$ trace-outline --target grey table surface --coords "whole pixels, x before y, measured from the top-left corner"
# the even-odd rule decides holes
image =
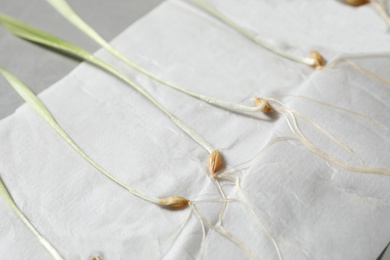
[[[39,93],[61,79],[80,63],[80,61],[49,51],[42,47],[17,38],[7,32],[4,28],[0,26],[0,65],[21,78],[35,93]],[[107,40],[111,40],[131,24],[160,4],[164,0],[113,0],[109,1],[103,0],[69,0],[69,2],[80,15]],[[0,8],[1,12],[14,17],[27,23],[59,36],[91,52],[98,50],[99,46],[80,32],[55,11],[52,7],[43,0],[0,0]],[[23,102],[11,87],[1,77],[0,82],[0,119],[7,117],[15,111]]]
[[[41,92],[62,78],[78,65],[80,61],[48,50],[40,46],[19,39],[8,33],[4,28],[0,26],[0,64],[23,80],[36,94]],[[109,1],[103,0],[67,0],[80,15],[107,40],[111,40],[131,24],[160,4],[164,0],[113,0]],[[0,0],[0,8],[1,12],[11,16],[61,37],[92,52],[97,51],[100,47],[66,21],[43,0]],[[10,115],[24,102],[6,82],[3,78],[0,78],[0,120]],[[378,259],[390,260],[390,250],[388,250]]]

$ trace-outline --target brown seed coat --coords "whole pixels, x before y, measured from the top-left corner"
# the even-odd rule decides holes
[[[313,49],[310,53],[310,59],[311,57],[314,61],[315,59],[315,64],[311,65],[315,68],[321,68],[324,64],[325,62],[323,57],[318,51],[314,50]]]
[[[168,206],[175,208],[181,208],[187,206],[190,201],[183,197],[179,196],[170,196],[172,197],[163,198],[159,200],[159,202],[161,205]]]
[[[218,150],[216,148],[209,156],[209,160],[208,165],[210,173],[215,174],[220,168],[222,164],[222,158]]]
[[[254,102],[256,106],[257,107],[262,106],[265,102],[264,108],[263,106],[262,112],[265,113],[271,112],[273,111],[273,107],[268,103],[269,102],[265,100],[257,97],[254,98]]]
[[[344,0],[345,3],[353,6],[358,6],[366,4],[370,2],[370,0]]]

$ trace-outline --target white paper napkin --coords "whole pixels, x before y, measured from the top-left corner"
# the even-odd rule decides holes
[[[202,227],[198,218],[189,210],[168,210],[139,199],[106,178],[85,161],[27,106],[23,105],[12,116],[0,121],[0,173],[16,202],[32,223],[59,251],[66,259],[86,259],[95,253],[101,253],[105,259],[241,259],[250,257],[242,249],[206,226],[206,237],[202,242]],[[241,195],[231,182],[221,182],[228,196],[248,201],[255,209],[256,217],[242,203],[230,202],[223,219],[223,226],[261,259],[277,259],[275,247],[257,220],[262,221],[277,242],[284,259],[374,259],[390,240],[390,191],[390,177],[352,172],[330,163],[315,155],[298,142],[286,141],[273,144],[260,155],[234,172],[242,178],[242,188],[248,196]],[[261,48],[195,6],[183,0],[172,0],[166,2],[130,27],[113,41],[113,45],[129,57],[159,76],[197,92],[251,106],[253,97],[289,94],[307,96],[366,114],[389,127],[389,110],[390,86],[366,76],[350,68],[317,71],[284,59]],[[88,155],[123,182],[156,197],[177,195],[196,200],[221,199],[218,190],[208,176],[206,167],[207,153],[142,96],[124,83],[91,65],[83,63],[63,79],[39,95],[59,123]],[[207,2],[250,31],[305,56],[313,49],[318,49],[329,61],[346,54],[389,52],[390,37],[381,18],[369,7],[352,8],[335,1],[231,1],[214,0]],[[102,50],[97,55],[110,62],[149,91],[164,105],[223,153],[226,169],[250,159],[274,137],[293,136],[283,117],[244,116],[219,109],[169,89],[130,69]],[[369,120],[303,99],[288,97],[283,99],[287,106],[308,116],[353,150],[354,155],[345,152],[309,124],[301,120],[298,124],[307,138],[328,153],[352,165],[362,166],[360,159],[370,166],[390,169],[390,144],[389,131],[379,127]],[[0,254],[3,259],[51,259],[48,253],[9,208],[4,200],[0,200]],[[390,75],[389,61],[385,59],[366,59],[358,64],[384,76]],[[196,204],[202,214],[216,224],[222,204],[217,202]]]

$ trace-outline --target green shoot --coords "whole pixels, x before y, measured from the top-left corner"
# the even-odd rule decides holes
[[[7,189],[0,176],[0,195],[2,195],[16,215],[17,215],[30,230],[37,238],[39,241],[47,250],[53,257],[56,260],[60,260],[64,259],[62,257],[56,249],[41,235],[29,221],[18,207]]]
[[[215,106],[231,111],[241,113],[253,112],[257,112],[262,111],[263,106],[255,107],[246,106],[232,103],[197,93],[191,91],[159,77],[155,75],[146,69],[126,57],[103,38],[76,13],[68,3],[64,0],[47,0],[47,2],[61,14],[65,18],[88,36],[97,43],[119,59],[128,65],[145,75],[156,81],[174,89],[181,92]]]
[[[194,3],[220,20],[227,25],[231,27],[244,36],[266,49],[278,55],[293,61],[317,68],[322,66],[323,64],[321,63],[311,54],[309,58],[305,57],[302,57],[295,55],[277,47],[263,39],[253,35],[243,28],[216,10],[209,6],[201,0],[193,0]],[[322,56],[320,61],[323,62]]]
[[[158,204],[164,206],[168,206],[176,208],[184,207],[188,204],[188,200],[181,197],[174,196],[166,198],[159,199],[151,196],[127,185],[121,181],[117,179],[87,155],[70,137],[61,127],[56,121],[53,116],[45,106],[31,90],[22,82],[18,78],[1,67],[0,68],[0,72],[7,80],[10,84],[15,90],[34,110],[38,114],[71,146],[75,149],[78,154],[82,156],[85,160],[107,177],[134,195],[152,203]],[[177,198],[182,198],[181,200]]]
[[[138,91],[164,113],[179,127],[195,141],[209,152],[209,168],[212,174],[216,173],[220,169],[212,166],[216,164],[213,161],[213,155],[220,152],[218,150],[213,148],[207,141],[173,114],[170,112],[155,99],[143,88],[128,78],[119,71],[107,63],[87,51],[61,39],[42,31],[27,25],[8,16],[0,14],[0,20],[7,29],[18,37],[50,47],[62,51],[72,54],[93,64],[114,75]]]

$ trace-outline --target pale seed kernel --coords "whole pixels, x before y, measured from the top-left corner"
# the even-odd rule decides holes
[[[222,164],[222,159],[220,154],[218,150],[216,148],[209,156],[209,160],[208,165],[210,173],[215,174],[220,168]]]
[[[263,114],[264,113],[272,112],[273,111],[273,107],[269,104],[269,102],[263,99],[256,97],[254,99],[255,106],[258,107],[265,105],[264,106],[262,110]]]
[[[187,206],[190,201],[187,199],[183,197],[179,196],[170,196],[172,197],[163,198],[159,200],[159,203],[160,205],[169,206],[173,208],[181,208]]]
[[[312,66],[315,68],[322,68],[322,67],[324,64],[324,59],[322,55],[317,51],[316,50],[312,50],[310,53],[310,58],[312,58],[315,62]]]

